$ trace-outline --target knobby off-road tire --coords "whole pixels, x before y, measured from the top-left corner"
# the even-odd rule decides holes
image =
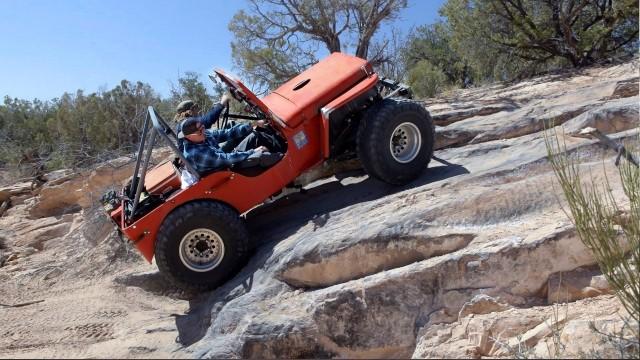
[[[212,289],[219,286],[235,275],[246,262],[248,250],[248,234],[247,229],[235,210],[224,204],[208,201],[196,201],[179,207],[166,217],[160,228],[155,247],[156,263],[161,273],[175,286],[185,290],[198,291]]]
[[[384,99],[370,108],[365,114],[360,124],[357,141],[358,153],[361,162],[364,168],[369,175],[390,184],[403,185],[417,178],[427,167],[432,156],[435,139],[435,129],[429,113],[422,105],[412,101],[395,99]]]

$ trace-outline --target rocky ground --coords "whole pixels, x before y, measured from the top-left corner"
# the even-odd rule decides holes
[[[131,172],[131,159],[118,159],[86,172],[61,171],[47,175],[49,181],[33,192],[29,183],[12,183],[0,188],[0,203],[10,197],[11,205],[0,219],[0,357],[542,357],[617,356],[628,354],[629,327],[624,325],[625,313],[562,209],[563,202],[546,156],[543,128],[556,125],[571,154],[592,181],[599,182],[608,177],[616,197],[623,199],[612,152],[593,140],[572,136],[586,126],[596,127],[613,138],[637,147],[639,136],[638,60],[624,64],[540,77],[524,82],[457,91],[425,102],[437,125],[437,150],[427,172],[416,181],[400,189],[371,180],[359,169],[311,184],[305,193],[293,194],[245,214],[253,238],[254,256],[240,274],[227,284],[212,292],[197,295],[177,291],[166,284],[153,265],[147,264],[129,247],[119,242],[95,202],[110,184],[120,184]]]

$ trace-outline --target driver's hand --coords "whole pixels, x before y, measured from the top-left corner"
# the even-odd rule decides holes
[[[230,101],[231,97],[226,92],[221,98],[219,103],[225,107],[227,107]]]
[[[266,147],[264,146],[260,146],[256,148],[255,147],[255,151],[260,152],[267,152],[270,150]]]

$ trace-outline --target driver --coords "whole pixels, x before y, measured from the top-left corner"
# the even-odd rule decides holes
[[[210,110],[206,114],[202,115],[198,104],[191,100],[184,100],[177,106],[174,120],[177,124],[176,131],[177,135],[180,131],[181,123],[187,119],[194,118],[201,122],[207,130],[209,129],[218,121],[221,114],[225,108],[229,106],[230,97],[225,92],[218,103],[214,104]],[[238,139],[231,139],[224,144],[222,148],[225,152],[232,151],[242,141],[242,137]],[[179,138],[177,142],[179,150],[182,152],[184,148],[184,140]],[[263,123],[259,125],[263,127]]]
[[[228,129],[219,129],[217,130],[207,129],[203,121],[198,117],[190,117],[183,121],[179,127],[178,138],[185,140],[183,143],[183,154],[187,160],[191,163],[200,174],[207,172],[224,168],[236,163],[242,162],[248,159],[256,159],[255,165],[265,166],[274,163],[281,156],[278,154],[270,154],[268,148],[264,146],[259,146],[250,150],[247,141],[242,141],[232,152],[226,152],[221,149],[219,144],[222,142],[231,141],[246,138],[252,133],[253,129],[252,125],[248,123],[236,125]],[[257,120],[255,126],[263,126],[262,120]]]

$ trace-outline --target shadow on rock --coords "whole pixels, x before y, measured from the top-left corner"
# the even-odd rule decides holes
[[[465,167],[434,157],[432,158],[443,165],[437,166],[432,166],[420,177],[414,181],[404,186],[395,186],[367,177],[363,170],[357,170],[337,175],[335,180],[313,187],[302,193],[293,194],[272,203],[257,208],[246,214],[247,223],[250,233],[254,235],[253,246],[257,247],[268,242],[286,238],[302,226],[310,221],[314,223],[314,228],[322,227],[328,220],[331,212],[356,204],[374,200],[403,191],[469,173]],[[260,239],[256,238],[255,234],[260,234]]]
[[[128,274],[115,277],[114,282],[119,285],[137,287],[155,295],[168,297],[183,300],[188,300],[193,298],[197,294],[178,289],[167,281],[159,272],[155,271],[156,272],[149,272],[133,274]]]
[[[189,346],[201,340],[206,334],[216,317],[227,303],[243,295],[250,293],[253,287],[254,274],[265,262],[271,252],[271,247],[268,249],[264,250],[254,256],[249,263],[239,274],[222,286],[210,292],[203,293],[189,300],[189,310],[183,315],[174,315],[177,330],[179,335],[177,341],[184,346]]]
[[[277,294],[290,286],[274,278],[271,274],[259,275],[272,255],[275,246],[309,221],[313,222],[314,227],[322,227],[330,217],[330,212],[358,203],[377,199],[396,193],[460,175],[470,173],[465,167],[434,158],[444,166],[433,166],[417,180],[404,186],[393,186],[367,177],[363,171],[352,171],[338,175],[335,180],[310,188],[306,192],[290,195],[275,202],[258,208],[247,214],[247,224],[252,235],[254,253],[248,263],[239,274],[222,286],[210,292],[202,294],[190,300],[188,313],[176,316],[176,324],[179,334],[179,342],[185,346],[193,345],[204,337],[225,305],[243,296],[261,296],[252,291],[258,285],[262,292]],[[140,279],[147,287],[146,280]],[[256,285],[254,280],[261,284]]]
[[[211,307],[206,305],[205,301],[195,299],[189,301],[189,309],[187,313],[183,315],[175,315],[175,321],[178,332],[178,338],[175,340],[184,346],[189,346],[201,340],[205,335],[211,323]]]

